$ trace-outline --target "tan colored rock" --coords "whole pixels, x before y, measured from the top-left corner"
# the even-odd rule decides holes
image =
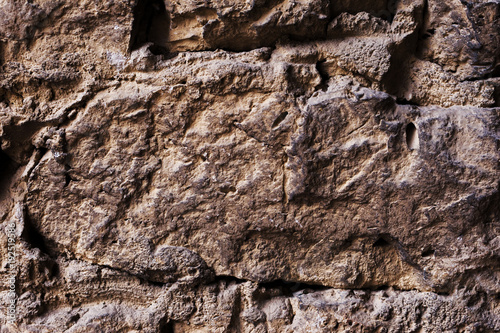
[[[329,2],[324,0],[261,2],[216,1],[194,2],[150,0],[90,2],[85,0],[20,2],[0,0],[0,261],[0,322],[2,332],[488,332],[500,331],[499,276],[499,115],[500,107],[498,3],[494,1],[361,1]],[[8,322],[10,277],[9,246],[16,235],[16,325]]]

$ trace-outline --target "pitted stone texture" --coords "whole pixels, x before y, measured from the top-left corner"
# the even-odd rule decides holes
[[[475,270],[485,270],[493,258],[488,247],[483,248],[475,242],[491,242],[490,225],[481,223],[489,214],[497,193],[496,109],[451,108],[398,106],[390,96],[364,88],[352,92],[353,98],[341,97],[330,91],[317,91],[307,99],[294,99],[296,76],[312,84],[317,77],[313,66],[273,62],[257,67],[244,62],[245,54],[233,58],[229,72],[223,60],[193,67],[198,81],[165,89],[156,82],[174,78],[176,61],[166,62],[160,76],[147,83],[128,83],[98,94],[70,125],[45,139],[48,150],[30,176],[27,201],[30,217],[43,236],[55,243],[59,251],[69,250],[80,258],[137,274],[145,274],[155,262],[152,254],[160,245],[181,246],[197,251],[217,274],[259,281],[292,280],[335,287],[375,287],[391,285],[407,289],[432,290],[453,289],[460,280],[462,261]],[[457,238],[465,239],[478,260],[469,261],[453,245]],[[419,147],[407,147],[406,126],[415,126]],[[255,77],[266,76],[265,72],[273,72],[274,81],[251,85]],[[436,252],[436,259],[431,261],[420,256],[426,245]],[[228,92],[224,91],[238,69],[245,70]],[[203,74],[208,67],[218,74],[214,78]],[[285,87],[292,95],[283,94],[274,87]],[[386,245],[374,246],[380,237]],[[62,218],[67,224],[55,223]]]
[[[212,1],[198,2],[150,0],[122,1],[0,1],[0,231],[16,223],[18,328],[7,325],[8,237],[0,232],[0,322],[3,331],[136,332],[323,332],[344,331],[379,332],[499,331],[499,155],[498,1],[311,1]]]

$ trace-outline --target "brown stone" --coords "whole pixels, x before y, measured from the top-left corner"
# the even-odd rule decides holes
[[[499,176],[500,56],[499,5],[497,1],[323,1],[172,1],[150,0],[93,2],[82,0],[20,1],[0,0],[0,202],[1,242],[0,323],[3,332],[477,332],[500,332],[500,239]],[[13,222],[16,226],[16,324],[9,323],[9,229]]]

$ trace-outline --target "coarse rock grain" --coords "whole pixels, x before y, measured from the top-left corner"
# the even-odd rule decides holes
[[[448,1],[398,0],[210,1],[114,0],[28,1],[0,0],[0,332],[500,332],[500,77],[500,3],[494,0]],[[10,288],[15,276],[16,322],[9,321]]]

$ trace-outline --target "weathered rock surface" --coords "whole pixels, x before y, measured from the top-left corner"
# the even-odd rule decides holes
[[[480,332],[500,332],[500,133],[500,3],[496,1],[324,1],[170,1],[0,0],[0,253],[2,279],[0,283],[0,322],[2,332]],[[16,324],[8,321],[9,261],[7,228],[16,223]]]

